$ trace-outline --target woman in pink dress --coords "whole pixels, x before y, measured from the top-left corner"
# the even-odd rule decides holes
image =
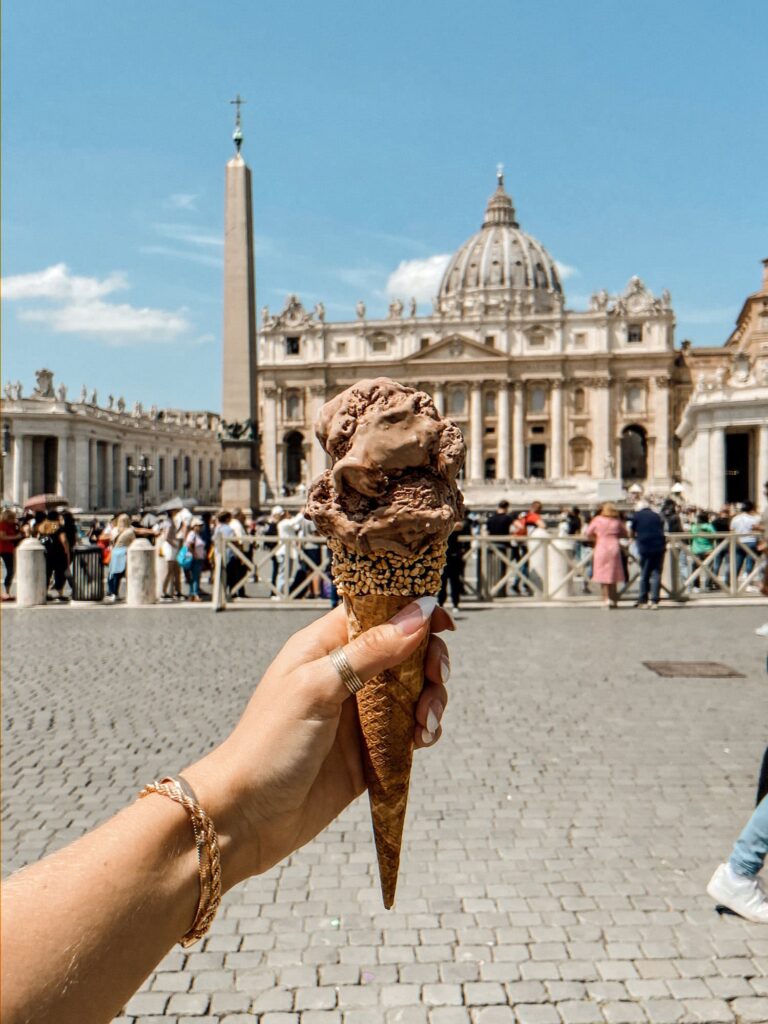
[[[605,608],[617,608],[617,583],[626,581],[621,553],[620,539],[629,537],[627,530],[619,515],[618,508],[611,502],[605,502],[598,513],[590,522],[585,532],[586,537],[594,538],[593,568],[592,581],[600,584]]]

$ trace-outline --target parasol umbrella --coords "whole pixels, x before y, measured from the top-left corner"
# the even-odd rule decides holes
[[[157,509],[159,513],[178,511],[182,509],[184,505],[180,497],[174,497],[161,504]]]
[[[70,506],[68,501],[64,496],[47,493],[43,493],[30,497],[24,504],[24,509],[28,511],[38,512],[39,511],[49,511],[57,508],[61,506]]]

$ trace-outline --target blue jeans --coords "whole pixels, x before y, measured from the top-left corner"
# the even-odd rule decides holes
[[[205,559],[196,559],[192,561],[190,568],[190,596],[200,596],[200,578],[205,565]]]
[[[768,849],[768,795],[759,803],[735,844],[729,862],[732,870],[739,875],[754,876],[762,869]]]
[[[739,539],[737,537],[735,553],[735,579],[737,582],[743,566],[748,577],[754,567],[757,555],[756,548],[756,541],[748,541],[739,543]],[[726,585],[730,585],[730,573],[726,569]],[[749,554],[753,551],[754,555]]]
[[[663,551],[641,556],[640,590],[638,604],[647,604],[650,589],[651,603],[659,604],[660,596],[661,576],[665,552]]]
[[[120,585],[125,575],[125,571],[117,573],[110,574],[107,581],[108,587],[108,592],[110,596],[119,596]]]

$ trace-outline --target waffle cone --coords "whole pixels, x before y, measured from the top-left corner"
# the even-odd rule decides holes
[[[405,661],[370,680],[355,696],[361,729],[363,764],[368,791],[384,906],[388,910],[394,903],[412,763],[415,707],[424,685],[424,661],[429,637],[426,636],[415,652]],[[344,598],[350,640],[374,626],[384,623],[416,597],[438,592],[445,558],[445,544],[439,545],[415,561],[392,556],[368,558],[350,554],[332,542],[334,579]]]

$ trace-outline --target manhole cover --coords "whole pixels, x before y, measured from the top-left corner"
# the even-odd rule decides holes
[[[676,677],[689,678],[744,678],[743,674],[724,664],[715,662],[695,662],[660,661],[656,662],[643,662],[643,665],[660,676],[670,678]]]

